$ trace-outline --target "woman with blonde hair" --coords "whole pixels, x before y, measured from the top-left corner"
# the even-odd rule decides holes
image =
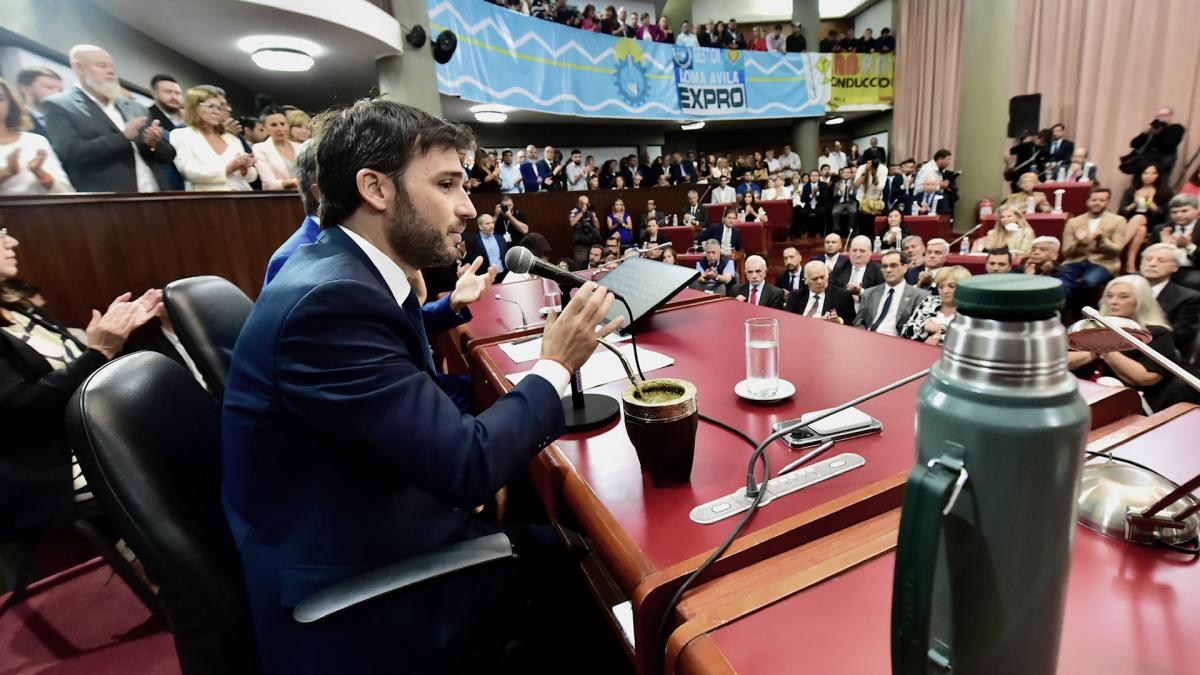
[[[1071,350],[1068,354],[1068,366],[1079,378],[1090,379],[1101,377],[1111,377],[1140,392],[1151,410],[1160,410],[1170,404],[1166,396],[1172,377],[1167,370],[1138,350],[1101,353]],[[1131,319],[1151,334],[1150,347],[1178,364],[1180,359],[1173,337],[1172,330],[1146,279],[1138,275],[1125,275],[1113,279],[1106,285],[1100,309],[1101,316]]]
[[[947,327],[956,316],[956,307],[954,301],[954,293],[958,282],[973,275],[964,266],[944,266],[935,273],[933,281],[937,292],[926,297],[913,312],[910,318],[901,329],[899,336],[914,340],[920,340],[933,345],[940,345],[944,342]]]
[[[1026,221],[1023,210],[1013,205],[1001,205],[997,211],[997,220],[995,225],[982,240],[982,245],[977,243],[976,247],[983,251],[987,251],[1006,248],[1016,257],[1023,257],[1030,252],[1035,234],[1032,228]]]
[[[298,143],[302,143],[306,141],[311,137],[310,116],[302,110],[291,110],[287,113],[286,117],[289,128],[289,138]]]
[[[290,129],[284,111],[277,109],[268,109],[261,114],[260,119],[269,135],[267,139],[252,146],[258,172],[264,190],[288,190],[297,188],[298,181],[295,177],[295,167],[296,157],[302,145],[289,138]]]
[[[185,188],[190,191],[248,191],[252,189],[250,183],[258,178],[255,155],[244,153],[241,141],[223,126],[229,110],[224,97],[216,88],[202,85],[188,89],[185,95],[183,116],[186,126],[171,130],[169,141],[176,150],[175,165],[185,180]]]
[[[25,131],[33,126],[31,118],[12,88],[4,79],[0,77],[0,195],[24,195],[69,192],[75,191],[68,179],[53,148],[45,137]]]

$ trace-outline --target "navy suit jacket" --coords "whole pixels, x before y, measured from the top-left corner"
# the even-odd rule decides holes
[[[539,191],[539,181],[537,167],[531,162],[527,160],[519,166],[519,168],[524,186],[524,190],[527,194]]]
[[[297,230],[274,252],[269,260],[263,286],[265,288],[280,271],[297,249],[302,245],[314,243],[321,232],[319,223],[311,216],[306,215],[305,219]]]
[[[446,636],[474,618],[466,615],[472,599],[492,586],[445,582],[433,593],[399,594],[350,611],[335,620],[302,626],[291,619],[294,606],[313,592],[370,569],[488,532],[470,512],[523,471],[528,461],[564,429],[559,392],[541,377],[528,377],[479,416],[464,415],[436,383],[421,334],[365,254],[340,228],[327,228],[315,244],[300,247],[258,299],[236,343],[223,405],[223,498],[226,515],[240,555],[264,674],[371,672],[400,657],[410,672],[444,672]],[[431,332],[463,320],[451,312],[446,298],[440,301],[443,323],[426,319]]]
[[[712,239],[721,242],[724,226],[724,222],[719,222],[707,226],[701,233],[697,240],[697,245],[702,246],[705,241]],[[739,251],[743,250],[743,246],[739,228],[734,227],[732,231],[730,243],[734,251]]]

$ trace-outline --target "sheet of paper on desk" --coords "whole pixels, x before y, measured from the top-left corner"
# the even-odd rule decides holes
[[[519,340],[500,344],[500,349],[515,363],[522,363],[536,360],[540,357],[542,338],[539,336],[526,341]],[[620,336],[613,334],[606,338],[610,342],[616,342],[628,340],[628,336]],[[644,349],[639,353],[645,353]],[[604,349],[598,346],[597,349]]]
[[[601,349],[592,355],[582,368],[582,379],[583,389],[589,389],[628,378],[617,356],[607,350]],[[647,373],[674,364],[674,359],[664,354],[639,347],[638,352],[643,371]],[[633,348],[631,344],[620,345],[619,349],[633,365]],[[528,371],[507,375],[508,380],[515,385],[528,374]]]

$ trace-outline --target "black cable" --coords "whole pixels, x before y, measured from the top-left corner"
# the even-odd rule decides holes
[[[1085,451],[1087,455],[1094,457],[1102,457],[1128,464],[1152,473],[1156,475],[1162,476],[1161,473],[1149,467],[1138,462],[1104,452],[1096,452],[1088,450],[1090,451]]]

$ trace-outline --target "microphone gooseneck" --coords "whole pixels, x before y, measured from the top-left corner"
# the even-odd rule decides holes
[[[522,304],[516,301],[502,296],[496,293],[493,297],[497,300],[515,305],[519,310],[521,318],[521,326],[524,327],[529,326]],[[506,260],[506,266],[507,264],[507,258]]]

